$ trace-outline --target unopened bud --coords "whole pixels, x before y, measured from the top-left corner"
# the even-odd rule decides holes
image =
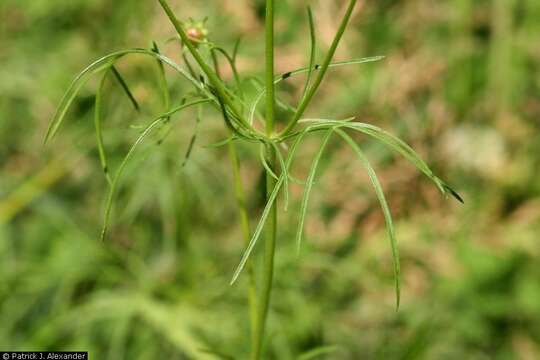
[[[195,45],[206,42],[207,41],[208,31],[204,24],[206,20],[202,21],[195,21],[191,19],[186,25],[186,34],[189,40]]]

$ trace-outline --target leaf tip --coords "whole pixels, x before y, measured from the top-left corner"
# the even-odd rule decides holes
[[[54,136],[56,132],[52,124],[51,124],[47,130],[47,131],[43,140],[43,145],[47,145],[52,139]]]
[[[229,283],[229,286],[233,286],[236,282],[238,278],[238,274],[235,273],[231,279]]]
[[[444,184],[443,187],[458,201],[462,204],[465,204],[464,200],[460,194],[456,192],[456,191],[446,184]]]
[[[107,229],[105,228],[103,228],[100,235],[100,241],[101,243],[105,243],[105,242],[107,235]]]

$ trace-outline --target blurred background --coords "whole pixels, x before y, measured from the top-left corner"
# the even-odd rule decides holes
[[[303,186],[291,184],[293,203],[287,213],[281,211],[274,294],[269,321],[268,359],[295,359],[320,346],[335,346],[335,352],[317,358],[340,359],[540,359],[540,179],[540,2],[536,0],[381,0],[361,2],[337,54],[337,60],[384,54],[384,61],[332,70],[307,115],[329,118],[350,117],[380,126],[408,141],[465,199],[465,206],[444,197],[414,167],[367,137],[356,137],[378,172],[395,219],[402,260],[402,307],[395,313],[391,254],[379,205],[360,164],[348,147],[334,140],[324,158],[309,206],[305,245],[298,258],[293,240]],[[60,134],[50,145],[42,146],[47,126],[72,78],[90,62],[113,50],[149,46],[154,39],[171,59],[180,59],[180,45],[168,41],[175,33],[156,1],[118,0],[0,0],[0,350],[89,350],[92,359],[215,359],[204,348],[245,359],[250,350],[245,277],[234,287],[227,285],[243,249],[226,150],[203,147],[226,136],[218,113],[206,112],[189,163],[181,165],[196,124],[193,112],[174,118],[173,134],[162,145],[150,144],[139,152],[123,179],[107,243],[98,241],[107,186],[100,167],[93,129],[94,99],[99,79],[90,80],[75,100]],[[171,1],[179,19],[208,17],[209,37],[231,51],[238,36],[243,38],[237,61],[244,76],[262,75],[264,1],[239,0],[189,1]],[[117,165],[139,133],[137,127],[163,111],[154,60],[132,55],[118,65],[143,109],[137,114],[112,80],[105,87],[105,142],[113,165]],[[277,68],[280,73],[304,66],[309,59],[309,34],[305,5],[313,5],[321,56],[328,47],[347,2],[279,0],[277,19]],[[249,193],[252,229],[261,211],[258,147],[241,146],[242,174]],[[296,177],[305,177],[320,138],[315,136],[302,148],[293,171]],[[280,97],[294,103],[302,92],[302,76],[280,85]],[[168,71],[173,105],[189,90],[189,85]]]

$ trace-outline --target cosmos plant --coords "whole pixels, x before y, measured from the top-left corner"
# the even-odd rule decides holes
[[[273,283],[275,246],[278,234],[278,196],[282,193],[285,211],[289,201],[289,182],[297,182],[304,186],[295,241],[299,250],[302,244],[303,231],[308,205],[319,163],[331,138],[337,137],[350,146],[368,175],[384,215],[392,255],[397,309],[400,302],[400,266],[398,248],[390,210],[380,183],[374,169],[358,143],[351,137],[351,133],[360,133],[382,143],[412,163],[433,182],[443,195],[451,195],[462,202],[461,197],[436,175],[412,148],[403,141],[377,126],[357,121],[353,117],[345,119],[304,118],[304,114],[331,68],[356,65],[381,60],[381,56],[333,62],[333,58],[358,0],[350,0],[330,47],[320,63],[316,62],[317,54],[316,28],[312,11],[308,8],[311,49],[306,67],[278,75],[274,72],[274,0],[266,0],[265,25],[265,77],[255,82],[262,85],[257,96],[250,100],[243,93],[243,84],[248,78],[239,73],[236,65],[239,41],[231,53],[210,40],[204,22],[190,20],[184,23],[178,20],[166,0],[158,0],[176,31],[183,48],[181,65],[162,54],[155,42],[150,49],[139,48],[117,51],[103,57],[92,63],[77,76],[64,96],[49,126],[45,140],[49,141],[58,131],[70,106],[83,86],[95,75],[101,76],[95,99],[95,132],[101,165],[109,187],[101,235],[102,240],[106,238],[111,216],[111,210],[124,170],[143,142],[170,124],[174,116],[189,108],[196,108],[200,118],[203,107],[212,107],[220,113],[227,136],[224,140],[211,146],[215,148],[227,147],[234,181],[233,186],[237,200],[240,223],[245,241],[245,249],[231,280],[232,286],[245,269],[249,278],[248,295],[251,335],[251,359],[255,360],[263,358],[265,330]],[[115,171],[111,173],[102,133],[102,102],[105,80],[111,76],[115,78],[135,108],[139,109],[138,102],[115,65],[121,59],[134,53],[155,59],[158,69],[160,87],[167,110],[152,120],[145,126]],[[260,147],[260,166],[266,174],[264,193],[266,203],[253,232],[250,226],[243,182],[240,176],[240,162],[236,148],[241,141]],[[297,152],[307,138],[317,136],[321,139],[306,180],[300,181],[291,176],[290,171]],[[306,79],[299,102],[296,106],[288,105],[276,95],[275,87],[289,78],[305,73]],[[165,72],[166,65],[191,84],[192,91],[175,104],[171,98]],[[251,256],[260,239],[264,242],[262,274],[257,279]],[[276,126],[276,107],[284,109],[290,116],[280,130]],[[234,74],[231,82],[222,78],[220,66],[224,61]],[[187,153],[188,158],[195,139],[194,134]],[[260,103],[264,103],[264,112],[258,110]]]

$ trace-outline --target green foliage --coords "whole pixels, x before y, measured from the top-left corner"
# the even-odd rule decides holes
[[[101,106],[104,76],[97,93],[95,123],[98,146],[102,166],[110,186],[106,204],[101,240],[105,239],[118,182],[128,162],[133,155],[137,146],[158,126],[169,121],[172,115],[194,105],[211,102],[217,110],[221,110],[226,127],[239,139],[249,142],[260,142],[265,152],[260,155],[261,163],[267,174],[266,205],[260,220],[230,284],[235,282],[246,264],[268,220],[271,219],[266,250],[262,289],[256,302],[259,309],[255,327],[252,359],[261,359],[265,324],[273,281],[275,241],[277,234],[277,212],[274,204],[283,184],[288,202],[288,170],[294,158],[294,152],[301,143],[304,134],[328,128],[325,136],[313,161],[305,186],[296,240],[297,246],[300,251],[308,203],[318,166],[332,133],[341,127],[366,133],[396,150],[434,181],[443,194],[449,191],[461,200],[459,196],[437,177],[412,149],[404,142],[376,127],[348,121],[314,120],[315,125],[298,130],[297,125],[325,77],[355,7],[357,0],[351,0],[328,52],[321,66],[317,66],[318,73],[314,82],[310,85],[311,76],[315,66],[315,25],[311,10],[308,11],[311,39],[311,50],[303,96],[289,123],[278,135],[274,134],[275,79],[274,72],[274,19],[273,0],[268,0],[266,6],[266,83],[264,95],[266,102],[266,134],[259,132],[245,117],[242,111],[242,99],[238,97],[240,80],[233,58],[223,49],[210,44],[209,48],[214,64],[214,70],[208,65],[200,50],[209,42],[206,36],[202,39],[192,40],[189,35],[189,26],[180,23],[165,0],[158,0],[175,28],[183,45],[194,58],[201,71],[197,78],[191,65],[186,69],[161,55],[155,41],[151,50],[136,49],[126,52],[119,52],[108,55],[92,64],[77,76],[61,103],[47,131],[46,141],[56,134],[72,102],[90,76],[110,68],[135,108],[139,107],[126,83],[114,67],[114,63],[122,56],[134,53],[153,55],[158,60],[160,85],[167,111],[145,127],[120,164],[112,180],[109,175],[101,128]],[[382,205],[389,233],[393,258],[397,308],[400,302],[400,266],[392,219],[380,185],[373,170],[352,139],[339,129],[341,137],[352,145],[363,161],[374,184],[377,195]],[[170,97],[163,67],[164,62],[170,65],[193,84],[198,96],[203,98],[169,110]],[[221,78],[215,54],[216,49],[226,57],[237,81],[236,88],[229,89]],[[279,178],[273,170],[279,143],[297,138],[285,162],[280,158],[281,174]],[[278,78],[283,80],[293,74],[289,73]],[[205,83],[205,75],[210,84]],[[257,100],[251,108],[256,108]],[[273,185],[271,178],[277,180]],[[344,64],[357,63],[350,61]]]
[[[34,1],[28,4],[9,0],[0,5],[5,18],[0,27],[2,47],[0,75],[0,159],[0,283],[0,346],[7,348],[89,349],[95,358],[231,358],[248,358],[250,342],[248,325],[255,327],[245,299],[249,276],[242,276],[234,287],[226,287],[244,239],[246,248],[234,278],[246,264],[246,274],[259,271],[260,245],[273,206],[283,199],[278,230],[276,273],[265,348],[268,358],[516,358],[539,353],[538,256],[534,243],[539,228],[534,199],[540,194],[536,179],[538,132],[535,125],[537,78],[538,5],[534,2],[493,2],[494,18],[489,17],[492,2],[460,3],[450,12],[443,4],[420,1],[367,3],[359,14],[350,16],[351,30],[336,51],[339,58],[349,54],[385,53],[387,59],[369,67],[344,66],[383,59],[379,57],[329,63],[322,85],[290,133],[268,136],[258,127],[267,84],[253,79],[262,70],[259,22],[247,26],[217,5],[202,2],[174,4],[182,17],[210,15],[208,40],[225,44],[201,43],[196,48],[216,78],[200,71],[190,53],[178,53],[178,41],[120,52],[99,60],[73,84],[50,128],[49,139],[62,127],[64,135],[46,148],[40,146],[46,121],[70,76],[83,61],[127,44],[143,47],[164,28],[162,17],[154,27],[149,4],[126,0],[112,6],[105,2]],[[276,50],[282,75],[276,75],[276,129],[284,131],[322,72],[315,47],[330,47],[339,23],[317,16],[323,11],[338,13],[335,3],[310,10],[306,20],[304,4],[289,2],[278,5],[276,17],[287,24],[287,30],[277,27]],[[468,200],[463,210],[447,212],[400,157],[414,165],[445,194],[459,197],[427,164],[466,190]],[[117,204],[106,243],[95,241],[103,221],[100,200],[107,182],[112,186],[104,208],[111,214],[113,195]],[[276,183],[266,202],[258,194],[264,186],[256,177],[265,170]],[[502,154],[479,136],[492,130],[508,146]],[[397,296],[403,287],[400,312],[392,312],[390,287],[393,278]],[[343,145],[351,146],[368,176],[364,180],[350,154],[341,151]],[[225,145],[242,166],[230,167],[219,149]],[[478,148],[486,147],[504,166],[493,173],[492,160]],[[291,71],[286,65],[307,54],[306,67]],[[298,256],[295,235],[301,232],[304,223],[307,237]],[[245,206],[243,215],[230,211],[236,197]],[[401,283],[396,240],[401,240]],[[237,180],[242,175],[244,196],[238,196]],[[251,25],[240,46],[235,37]],[[384,223],[391,242],[390,252],[382,229]],[[196,127],[180,124],[180,119],[194,121]],[[95,177],[100,163],[106,177]],[[334,134],[326,146],[321,146],[322,138]],[[184,110],[174,117],[172,105]],[[89,136],[93,120],[96,138]],[[201,101],[190,110],[183,107]]]

